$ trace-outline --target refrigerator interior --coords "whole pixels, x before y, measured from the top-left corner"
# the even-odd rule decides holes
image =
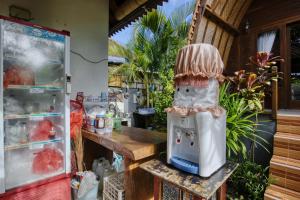
[[[34,181],[42,180],[57,175],[64,173],[64,162],[63,149],[64,143],[60,142],[54,143],[44,143],[46,144],[40,143],[32,144],[27,147],[16,149],[11,149],[5,152],[5,160],[6,166],[5,170],[6,178],[5,183],[7,189],[13,188],[27,184],[31,183]]]
[[[3,104],[4,149],[5,171],[5,188],[10,189],[65,173],[65,87],[65,37],[61,35],[44,30],[7,21],[2,22],[3,31],[2,46],[3,56],[2,54]]]

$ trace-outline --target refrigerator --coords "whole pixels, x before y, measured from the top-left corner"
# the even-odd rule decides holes
[[[70,172],[70,100],[70,77],[69,73],[70,57],[70,38],[68,33],[63,31],[61,32],[29,23],[1,16],[0,21],[0,89],[1,96],[0,101],[0,197],[11,191],[22,191],[22,188],[37,186],[41,183],[49,183],[57,177],[67,177]]]

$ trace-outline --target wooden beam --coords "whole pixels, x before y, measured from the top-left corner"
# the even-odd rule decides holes
[[[204,14],[207,1],[208,0],[197,0],[197,1],[194,13],[193,14],[192,22],[189,31],[188,40],[188,44],[190,44],[195,43],[198,31],[198,27],[201,21],[203,14]],[[197,31],[196,33],[194,32]]]
[[[111,36],[118,32],[122,30],[126,27],[131,24],[138,19],[144,15],[147,14],[148,11],[152,11],[152,9],[156,9],[158,6],[163,4],[163,2],[167,2],[169,0],[150,0],[152,1],[147,1],[142,5],[139,6],[139,7],[132,11],[126,16],[119,21],[114,18],[115,19],[111,19],[110,18],[111,22],[109,29],[109,36]],[[111,7],[111,3],[110,1],[110,5]]]
[[[273,79],[272,84],[272,115],[273,119],[276,119],[277,115],[278,107],[278,83],[277,79],[275,82]],[[277,73],[278,71],[277,67],[273,67],[272,71],[273,73]]]
[[[205,9],[204,16],[214,22],[218,25],[222,27],[230,33],[234,35],[235,36],[240,34],[240,31],[227,22],[223,19],[217,14],[209,8],[208,7]]]

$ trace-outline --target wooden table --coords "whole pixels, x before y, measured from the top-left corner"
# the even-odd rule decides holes
[[[121,131],[113,131],[111,136],[102,135],[83,130],[82,131],[83,138],[89,142],[85,144],[85,156],[87,157],[88,163],[90,169],[92,160],[100,156],[105,156],[111,158],[110,153],[102,153],[106,150],[113,151],[124,156],[125,166],[125,196],[127,200],[145,200],[153,198],[153,176],[138,167],[142,163],[158,157],[159,153],[166,149],[166,142],[167,134],[143,129],[123,126]],[[96,144],[102,148],[90,147]]]
[[[150,173],[154,176],[154,200],[160,200],[163,196],[165,200],[166,199],[178,200],[181,199],[189,199],[197,200],[208,199],[213,197],[216,193],[217,199],[226,200],[226,181],[234,171],[237,168],[238,164],[228,162],[220,169],[216,172],[209,178],[204,178],[183,172],[161,161],[154,159],[147,162],[140,165],[140,169],[141,168]]]

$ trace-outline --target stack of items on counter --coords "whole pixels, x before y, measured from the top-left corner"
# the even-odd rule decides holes
[[[87,129],[92,132],[94,132],[100,134],[106,134],[108,135],[112,133],[113,127],[113,115],[110,113],[106,113],[105,110],[101,110],[93,109],[87,115]]]
[[[85,98],[84,105],[86,116],[86,128],[91,132],[102,134],[110,135],[112,132],[113,128],[118,129],[122,128],[121,127],[121,121],[118,117],[117,119],[112,112],[108,111],[107,104],[107,98],[106,93],[102,92],[100,97],[89,96]]]

